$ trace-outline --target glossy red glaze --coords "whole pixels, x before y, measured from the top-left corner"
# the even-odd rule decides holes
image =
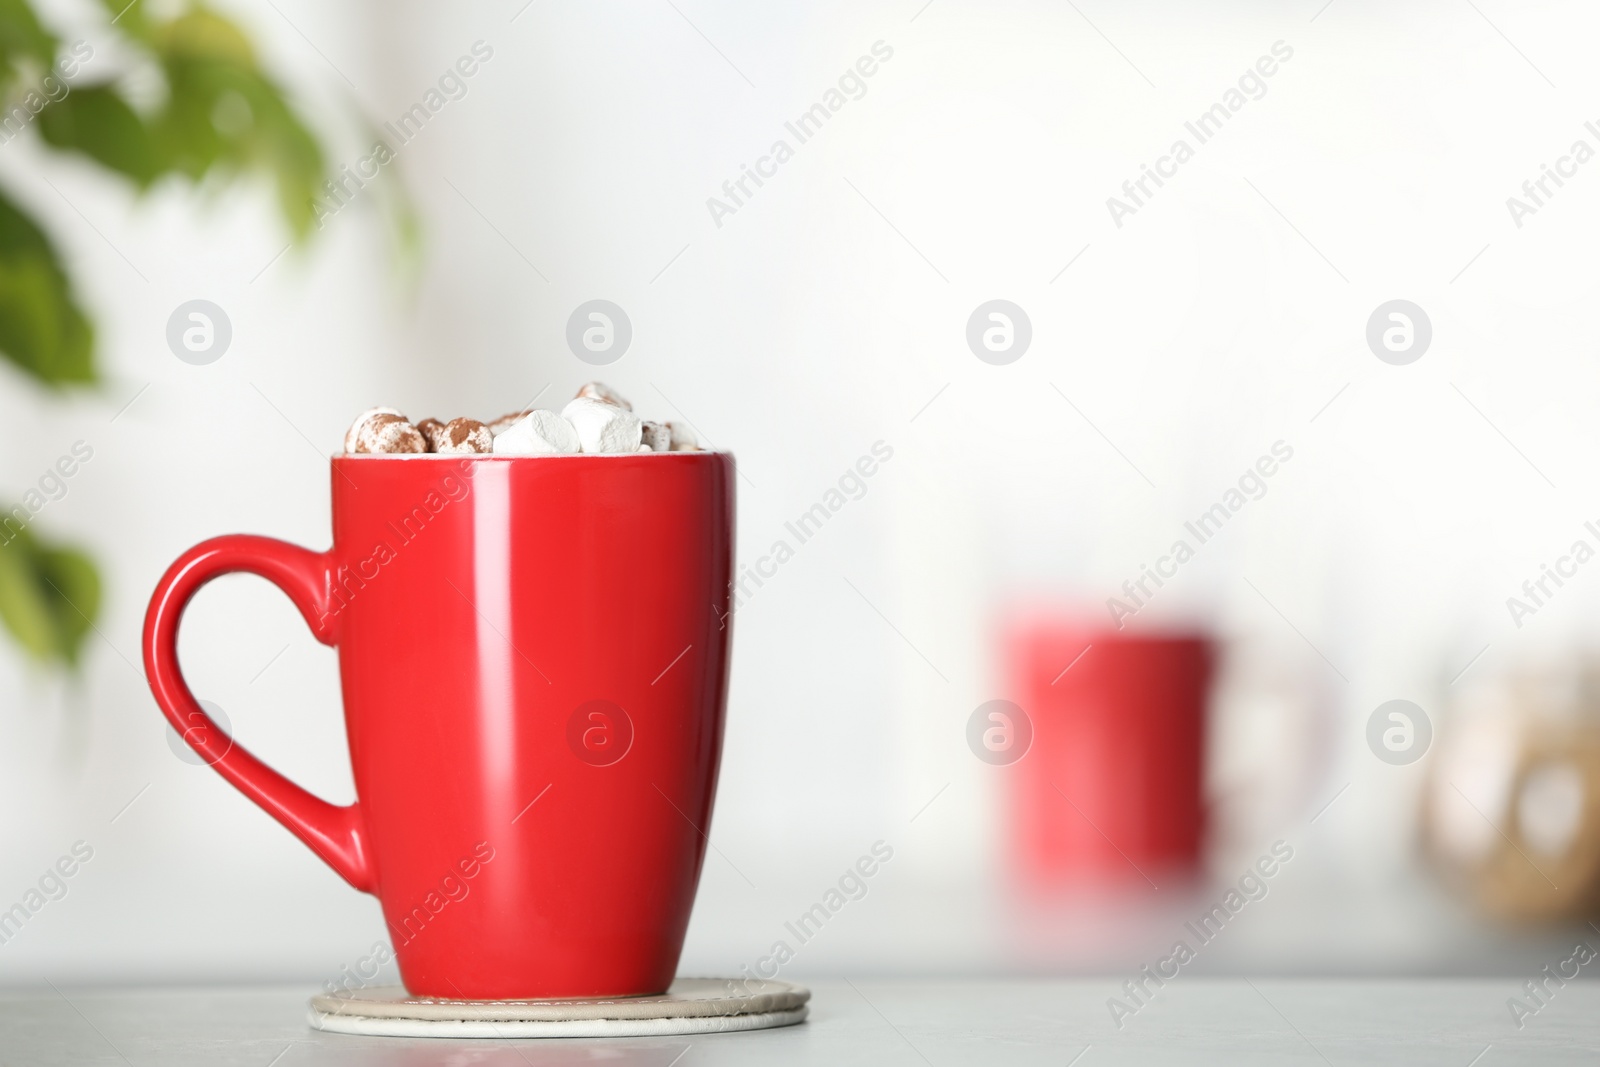
[[[332,462],[334,547],[320,554],[265,537],[228,536],[201,543],[172,564],[154,593],[145,624],[145,659],[152,691],[169,721],[218,772],[314,849],[353,886],[379,895],[406,988],[416,995],[502,999],[642,995],[665,991],[674,976],[706,848],[719,762],[728,670],[728,606],[734,501],[732,457],[718,452],[665,455],[540,457],[336,457]],[[183,608],[203,583],[234,570],[262,575],[287,592],[320,640],[338,651],[357,802],[347,808],[327,804],[262,764],[207,720],[178,670],[175,639]]]

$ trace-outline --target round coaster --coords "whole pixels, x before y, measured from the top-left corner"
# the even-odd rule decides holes
[[[408,1037],[511,1038],[664,1036],[752,1030],[786,1026],[805,1020],[810,990],[782,981],[689,978],[676,980],[667,993],[656,996],[624,998],[509,1001],[489,1000],[451,1000],[411,996],[400,986],[378,987],[340,994],[319,994],[310,1000],[310,1023],[316,1029],[347,1034]]]

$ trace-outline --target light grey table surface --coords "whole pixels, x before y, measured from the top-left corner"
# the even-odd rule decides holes
[[[0,993],[0,1064],[303,1067],[314,1065],[385,1065],[439,1067],[599,1064],[697,1067],[706,1064],[1029,1064],[1086,1067],[1114,1064],[1390,1064],[1491,1067],[1506,1064],[1593,1064],[1600,1060],[1600,982],[1571,981],[1517,1027],[1506,1001],[1521,992],[1517,979],[1396,981],[1184,978],[1170,982],[1117,1029],[1105,1002],[1119,992],[1120,978],[1098,980],[814,981],[811,1018],[802,1025],[772,1031],[662,1039],[566,1040],[509,1042],[361,1038],[312,1031],[305,1020],[309,988],[107,989],[51,988]]]

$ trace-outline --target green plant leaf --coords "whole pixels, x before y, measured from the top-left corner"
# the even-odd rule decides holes
[[[258,67],[253,48],[247,36],[233,23],[215,11],[197,4],[174,18],[155,27],[151,39],[158,52],[168,57],[187,57],[195,59],[217,61],[242,70],[257,71]]]
[[[47,604],[41,593],[36,575],[36,551],[28,534],[6,526],[4,536],[11,539],[0,545],[0,621],[23,648],[36,660],[47,662],[54,658],[58,642],[57,632]]]
[[[46,143],[60,149],[77,151],[146,187],[157,175],[160,168],[153,142],[141,118],[114,89],[107,86],[89,86],[74,90],[43,108],[38,117],[40,133]]]
[[[27,0],[0,0],[0,80],[6,87],[19,76],[29,62],[38,67],[48,67],[54,59],[57,46],[56,39],[44,30]]]
[[[75,668],[101,605],[101,583],[91,559],[77,548],[42,543],[14,514],[0,525],[0,621],[29,654],[39,661]]]
[[[311,202],[324,173],[324,157],[313,135],[297,117],[275,85],[253,69],[212,57],[199,57],[181,51],[162,58],[171,94],[166,108],[152,119],[151,127],[163,164],[196,180],[213,171],[261,171],[274,179],[280,211],[297,238],[307,237],[313,220]]]
[[[248,36],[232,20],[193,0],[170,18],[135,0],[101,0],[130,55],[149,59],[165,84],[159,103],[148,109],[132,107],[117,84],[80,85],[40,109],[37,125],[42,142],[57,150],[76,153],[144,189],[169,173],[196,181],[255,173],[273,179],[280,211],[298,240],[308,236],[316,224],[314,200],[327,171],[321,146],[278,85],[260,68]],[[44,385],[95,381],[93,329],[73,295],[71,282],[51,241],[23,210],[0,191],[0,356]],[[93,563],[80,549],[43,542],[29,529],[27,508],[0,517],[0,623],[34,659],[75,668],[100,608],[101,584]],[[33,0],[0,0],[0,100],[12,99],[28,86],[21,79],[44,76],[54,64],[60,44],[38,19]],[[404,229],[412,224],[402,197],[398,215]]]
[[[85,552],[71,546],[44,546],[38,554],[38,573],[48,589],[45,599],[56,621],[59,655],[67,666],[76,668],[85,642],[100,611],[102,590],[99,576],[92,560]]]
[[[141,2],[127,7],[127,0],[101,0],[106,10],[118,17],[118,29],[158,64],[168,89],[162,106],[142,117],[152,145],[157,177],[172,172],[197,181],[208,176],[258,172],[272,178],[280,211],[297,240],[307,238],[314,227],[313,201],[326,174],[324,156],[318,141],[277,84],[261,69],[249,38],[232,20],[202,4],[192,3],[170,20],[150,16]]]
[[[69,280],[49,239],[5,196],[0,193],[0,354],[42,383],[50,385],[91,382],[96,379],[92,357],[93,334],[89,322],[73,298]]]

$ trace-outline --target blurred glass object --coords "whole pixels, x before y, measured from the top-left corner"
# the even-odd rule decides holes
[[[1450,711],[1422,800],[1422,842],[1424,854],[1445,882],[1487,914],[1518,921],[1562,920],[1600,915],[1600,663],[1588,656],[1489,681],[1464,695]]]
[[[1331,692],[1327,667],[1303,642],[1290,643],[1268,632],[1233,632],[1224,641],[1212,701],[1207,747],[1208,857],[1214,873],[1226,878],[1257,855],[1262,845],[1318,811],[1339,786],[1332,778],[1342,725],[1335,693]]]

